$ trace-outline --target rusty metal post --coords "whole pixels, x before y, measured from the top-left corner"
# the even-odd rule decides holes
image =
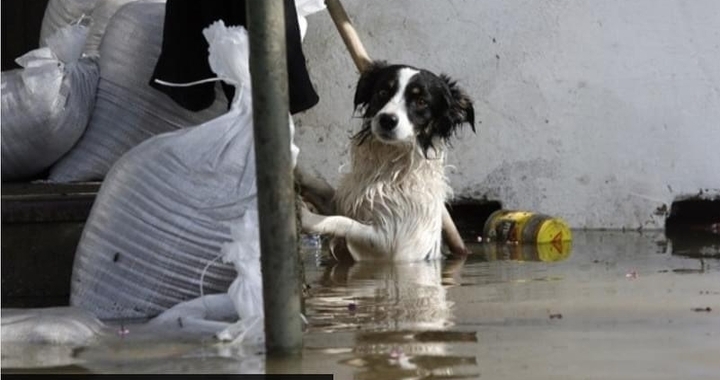
[[[250,70],[252,81],[253,113],[257,174],[258,199],[265,322],[266,348],[269,355],[273,356],[298,353],[302,347],[301,308],[299,282],[299,260],[297,252],[295,197],[290,149],[288,82],[285,32],[284,1],[274,0],[247,0],[247,14],[250,48]]]

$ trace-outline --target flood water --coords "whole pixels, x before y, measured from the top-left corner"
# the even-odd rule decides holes
[[[239,350],[205,338],[161,338],[132,324],[125,335],[110,334],[95,345],[84,347],[2,344],[2,368],[4,372],[183,373],[334,373],[336,379],[411,379],[434,378],[457,379],[719,379],[720,371],[720,242],[691,238],[668,240],[662,232],[639,233],[575,231],[572,245],[554,253],[517,246],[473,245],[476,255],[464,261],[425,262],[405,264],[376,264],[334,265],[323,262],[323,252],[306,250],[305,277],[310,286],[305,305],[308,324],[301,358],[270,360],[250,349]]]

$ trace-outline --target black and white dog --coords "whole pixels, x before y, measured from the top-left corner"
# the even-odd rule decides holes
[[[342,178],[335,195],[336,216],[322,216],[303,209],[302,222],[305,231],[325,234],[344,239],[350,254],[355,261],[412,261],[441,258],[442,224],[445,202],[453,194],[444,172],[448,142],[461,125],[468,123],[475,132],[473,101],[448,77],[406,65],[389,65],[383,62],[376,62],[360,76],[354,99],[355,109],[361,111],[363,120],[362,129],[353,137],[350,172]]]

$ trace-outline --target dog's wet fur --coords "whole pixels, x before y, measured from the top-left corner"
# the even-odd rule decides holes
[[[362,74],[358,82],[354,99],[355,108],[363,120],[361,129],[353,138],[351,149],[351,171],[342,178],[335,195],[336,216],[322,216],[303,210],[302,222],[305,230],[344,238],[350,254],[355,261],[415,261],[425,259],[435,259],[441,257],[442,221],[445,204],[452,192],[444,172],[446,152],[452,138],[462,125],[468,123],[474,132],[475,117],[472,99],[448,76],[405,65],[390,65],[384,62],[376,62]]]

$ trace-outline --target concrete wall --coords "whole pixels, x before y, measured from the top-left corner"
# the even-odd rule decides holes
[[[343,0],[371,57],[416,65],[454,77],[475,98],[476,115],[482,122],[476,135],[467,130],[459,136],[450,155],[448,174],[458,197],[500,200],[504,207],[538,211],[564,217],[574,228],[662,228],[665,216],[662,210],[679,197],[720,190],[720,0],[487,0]],[[347,162],[348,138],[360,123],[352,117],[352,98],[358,74],[327,13],[311,15],[305,45],[310,71],[322,103],[298,118],[300,158],[334,184],[338,180],[340,164]]]

